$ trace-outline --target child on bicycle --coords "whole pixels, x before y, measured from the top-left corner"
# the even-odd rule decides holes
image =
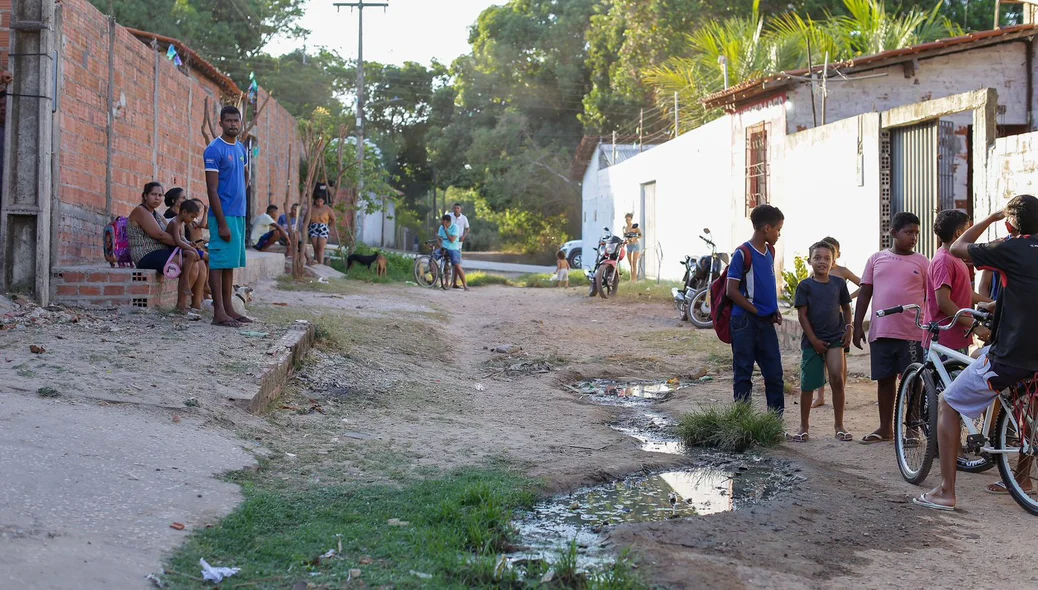
[[[950,248],[951,255],[973,262],[976,267],[995,270],[1003,276],[1003,290],[998,300],[991,344],[978,359],[963,371],[941,396],[937,432],[942,480],[939,486],[913,499],[913,503],[937,510],[954,510],[956,505],[955,488],[957,460],[961,446],[961,415],[976,419],[987,409],[998,393],[1023,381],[1033,379],[1038,371],[1038,346],[1034,346],[1034,334],[1038,333],[1038,311],[1034,304],[1034,293],[1038,292],[1038,235],[1038,199],[1030,195],[1021,195],[1011,199],[1004,210],[995,213],[964,232]],[[975,243],[991,225],[1004,219],[1011,233],[1019,232],[1019,237],[979,245]],[[1032,459],[1021,458],[1014,474],[1024,491],[1032,489]],[[1001,321],[1004,316],[1013,321]]]
[[[831,276],[843,279],[849,283],[853,283],[856,288],[850,295],[852,300],[858,296],[858,288],[861,283],[861,279],[854,272],[847,268],[838,264],[838,260],[841,258],[840,244],[836,238],[828,236],[821,241],[831,244],[835,252],[831,270],[829,273]],[[825,385],[817,389],[811,408],[818,407],[825,405]],[[846,383],[846,362],[844,366],[843,382]],[[845,356],[850,353],[850,345],[845,346]]]
[[[569,277],[570,265],[566,259],[565,252],[560,249],[557,253],[557,263],[555,275],[558,286],[568,288],[569,286]]]
[[[830,274],[836,252],[831,244],[822,240],[809,248],[809,261],[813,274],[799,283],[795,295],[795,304],[803,331],[801,373],[801,423],[799,432],[795,435],[787,435],[787,439],[793,442],[804,442],[808,440],[809,420],[813,392],[824,385],[826,367],[830,376],[830,385],[832,390],[836,437],[840,441],[850,441],[854,438],[843,426],[844,400],[845,347],[850,343],[852,325],[850,304],[851,298],[845,280]]]
[[[868,335],[870,348],[872,380],[876,381],[880,423],[878,428],[861,439],[864,444],[892,441],[893,436],[893,414],[897,377],[912,363],[921,361],[924,357],[921,342],[925,333],[917,327],[913,318],[903,315],[877,317],[875,311],[908,304],[924,305],[928,259],[914,250],[920,233],[920,220],[914,213],[900,212],[893,216],[891,224],[892,248],[875,253],[867,262],[862,278],[855,315],[853,342],[860,350],[865,336],[864,321],[871,302],[873,311]]]
[[[459,226],[452,223],[452,215],[446,214],[441,217],[441,226],[438,230],[438,248],[433,253],[434,260],[439,261],[444,255],[448,256],[456,274],[460,278],[464,290],[469,291],[464,271],[462,267],[461,248],[461,232]],[[444,289],[449,288],[444,285]]]
[[[944,210],[937,214],[933,229],[940,242],[940,246],[928,266],[926,300],[924,320],[927,324],[936,321],[944,325],[961,309],[972,308],[974,304],[990,300],[974,293],[970,270],[963,260],[952,255],[949,251],[955,240],[963,234],[969,226],[970,219],[966,213],[958,210]],[[990,337],[989,331],[981,326],[973,330],[974,318],[964,314],[959,320],[959,325],[939,334],[938,343],[968,356],[973,332],[983,341]]]

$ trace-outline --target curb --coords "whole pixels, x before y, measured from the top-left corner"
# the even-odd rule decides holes
[[[248,409],[251,413],[258,414],[264,411],[269,403],[279,395],[298,362],[309,352],[315,341],[315,327],[311,322],[294,323],[285,335],[266,352],[273,357],[259,370],[254,379],[259,388],[258,392],[248,401]]]

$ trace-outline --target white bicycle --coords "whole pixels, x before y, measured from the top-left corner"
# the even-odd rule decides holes
[[[935,322],[923,326],[921,307],[913,304],[877,311],[878,318],[914,310],[916,314],[916,325],[930,333],[932,340],[924,362],[911,364],[902,374],[895,404],[895,433],[894,444],[899,468],[905,480],[917,485],[923,482],[928,474],[937,451],[936,431],[939,395],[949,387],[957,374],[973,362],[972,358],[936,343],[937,335],[955,326],[962,315],[971,315],[975,319],[974,328],[992,317],[986,312],[969,309],[959,310],[946,326]],[[960,470],[972,472],[985,471],[997,464],[1006,489],[1023,509],[1038,516],[1038,500],[1032,495],[1038,487],[1038,461],[1034,461],[1038,448],[1038,380],[1031,379],[1000,392],[982,418],[975,421],[962,415],[962,445],[956,462]]]

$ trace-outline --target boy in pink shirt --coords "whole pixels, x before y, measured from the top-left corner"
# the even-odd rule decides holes
[[[990,301],[985,297],[977,296],[973,290],[970,270],[963,260],[950,254],[949,249],[956,239],[964,233],[969,225],[969,218],[966,213],[956,210],[944,210],[937,215],[933,230],[942,243],[928,267],[925,313],[924,318],[927,323],[937,321],[946,326],[948,319],[961,309],[970,308],[976,303]],[[971,316],[962,316],[959,321],[960,325],[940,333],[938,342],[944,346],[967,354],[972,341],[971,331],[974,321]],[[984,341],[990,337],[989,330],[981,326],[973,332]]]
[[[914,214],[902,211],[893,217],[891,227],[894,247],[874,254],[868,261],[862,276],[854,325],[854,345],[861,350],[865,335],[864,320],[871,301],[872,312],[869,333],[872,378],[877,384],[880,425],[875,431],[864,436],[860,442],[867,444],[893,440],[893,411],[897,378],[912,363],[921,362],[924,357],[921,342],[925,333],[915,325],[915,317],[911,314],[897,314],[878,318],[875,311],[910,304],[923,305],[926,297],[927,257],[914,252],[920,234],[920,219]]]

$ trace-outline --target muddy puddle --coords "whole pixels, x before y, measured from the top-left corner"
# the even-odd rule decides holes
[[[519,515],[515,523],[519,532],[519,553],[515,558],[554,561],[571,542],[576,542],[578,563],[583,567],[592,567],[608,557],[607,534],[611,527],[622,524],[656,522],[671,519],[699,517],[740,509],[766,501],[776,494],[790,487],[796,480],[795,472],[789,463],[749,456],[701,455],[698,459],[703,462],[695,466],[652,474],[632,476],[619,481],[581,489],[569,494],[561,494],[541,501],[530,511]]]
[[[576,544],[578,566],[588,569],[610,558],[607,532],[616,525],[700,517],[736,510],[764,502],[802,479],[790,463],[749,455],[730,455],[685,448],[677,433],[675,419],[655,408],[671,396],[694,383],[660,382],[622,382],[597,380],[583,382],[566,387],[592,403],[623,408],[612,428],[637,440],[645,451],[687,456],[689,466],[651,474],[640,474],[544,499],[530,511],[517,515],[515,523],[519,533],[519,551],[511,557],[514,563],[542,560],[552,564],[572,543]]]

